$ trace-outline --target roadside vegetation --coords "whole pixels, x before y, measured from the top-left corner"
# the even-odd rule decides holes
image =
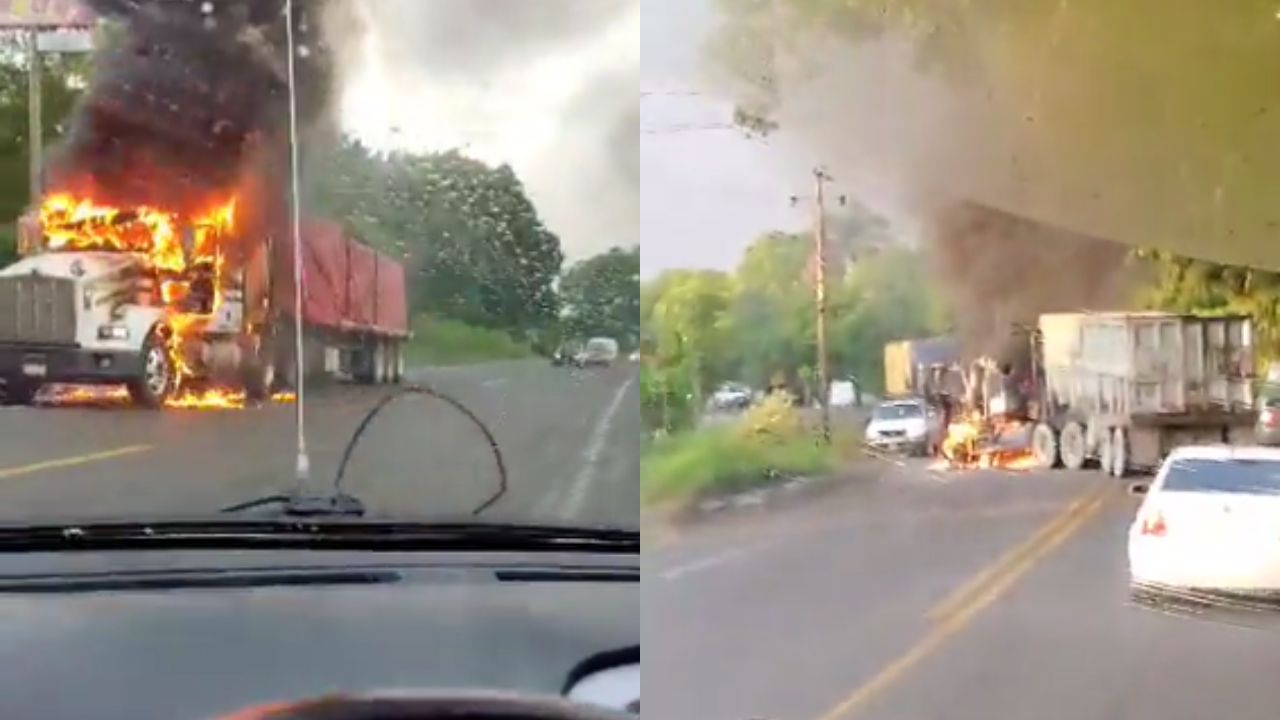
[[[809,405],[816,394],[815,314],[811,239],[807,234],[771,232],[755,240],[734,272],[679,270],[663,273],[641,287],[642,410],[650,430],[670,434],[692,428],[707,398],[722,381],[738,381],[757,389],[782,388]],[[952,325],[940,298],[933,292],[922,253],[896,241],[884,220],[857,206],[833,217],[829,224],[828,293],[828,341],[832,379],[857,378],[866,394],[879,395],[883,381],[883,345],[890,340],[943,333]]]
[[[735,492],[797,476],[829,473],[856,454],[861,427],[836,424],[832,445],[821,443],[810,410],[817,391],[812,240],[807,234],[771,232],[755,240],[734,272],[679,270],[661,274],[641,287],[641,413],[650,436],[641,469],[642,497],[646,505],[680,504],[709,496]],[[893,238],[886,222],[855,203],[830,219],[828,260],[829,350],[832,380],[856,378],[867,395],[880,395],[883,379],[883,345],[890,340],[945,332],[951,324],[939,297],[932,291],[922,254]],[[726,422],[704,423],[703,410],[717,387],[730,380],[771,394],[742,415]]]
[[[411,366],[439,366],[465,364],[485,361],[517,359],[534,357],[534,350],[526,343],[520,343],[505,332],[471,325],[458,320],[421,315],[414,319],[412,327],[414,337],[405,347],[405,362]]]
[[[654,439],[641,461],[641,495],[645,505],[682,505],[707,497],[735,493],[798,476],[812,476],[830,471],[838,461],[840,444],[825,445],[807,426],[800,413],[784,395],[778,394],[768,398],[731,422],[718,424]]]

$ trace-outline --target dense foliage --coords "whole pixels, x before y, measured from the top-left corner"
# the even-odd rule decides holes
[[[646,369],[645,408],[650,427],[675,430],[721,381],[740,381],[756,388],[784,386],[802,398],[815,392],[816,318],[811,239],[804,235],[771,232],[755,240],[734,272],[681,270],[666,273],[645,284],[642,290],[641,311]],[[905,245],[879,242],[886,233],[881,223],[864,223],[862,232],[876,231],[877,243],[836,242],[837,251],[829,261],[829,352],[833,379],[855,377],[866,391],[878,393],[883,385],[883,346],[891,340],[924,336],[945,331],[950,324],[938,297],[934,296],[921,253]]]

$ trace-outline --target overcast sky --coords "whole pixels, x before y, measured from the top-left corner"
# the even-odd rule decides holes
[[[803,138],[787,134],[787,118],[782,131],[767,141],[749,139],[734,130],[696,128],[730,123],[732,111],[731,90],[720,80],[713,82],[703,46],[720,21],[710,0],[641,0],[644,23],[641,57],[641,168],[642,266],[646,278],[666,270],[682,267],[732,269],[752,240],[769,229],[794,230],[808,228],[812,215],[809,207],[790,207],[790,195],[812,198],[812,169],[820,164],[836,177],[831,194],[845,194],[890,220],[897,237],[914,242],[920,227],[898,182],[855,152],[825,157],[812,151]],[[840,109],[811,102],[800,116],[791,116],[806,128],[843,123]],[[859,62],[863,80],[845,78],[842,91],[867,98],[876,85],[877,61]],[[867,135],[873,144],[878,141],[874,133]]]
[[[507,163],[513,166],[546,224],[559,235],[570,263],[613,246],[630,246],[639,242],[638,88],[640,56],[640,1],[632,0],[358,0],[369,25],[355,68],[347,68],[342,119],[347,129],[377,147],[397,146],[423,151],[457,148],[490,164]]]
[[[802,189],[807,180],[802,172],[786,172],[786,154],[776,147],[778,141],[751,141],[735,130],[714,129],[731,121],[732,105],[704,77],[701,44],[716,22],[709,0],[641,0],[644,27],[641,50],[641,122],[640,155],[641,175],[642,270],[645,278],[675,267],[732,269],[751,240],[768,229],[797,227],[805,216],[789,205],[788,196]]]

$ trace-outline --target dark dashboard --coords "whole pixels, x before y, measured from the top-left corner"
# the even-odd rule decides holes
[[[250,705],[329,694],[434,689],[495,690],[557,695],[594,659],[640,646],[639,566],[635,555],[247,550],[179,550],[0,554],[0,718],[74,719],[212,718]]]

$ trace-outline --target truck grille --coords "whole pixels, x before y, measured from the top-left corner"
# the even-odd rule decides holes
[[[15,342],[41,344],[73,344],[75,340],[75,283],[72,279],[35,276],[0,277],[0,342]]]

